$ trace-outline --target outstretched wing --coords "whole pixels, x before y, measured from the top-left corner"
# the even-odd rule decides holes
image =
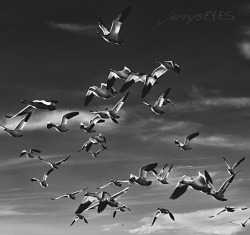
[[[158,165],[158,163],[154,163],[150,164],[140,168],[139,173],[139,178],[144,179],[146,179],[147,173],[147,172],[151,171],[155,171],[154,170]]]
[[[239,164],[245,160],[245,157],[242,158],[237,162],[233,165],[232,169],[236,168]]]
[[[66,125],[69,119],[70,119],[80,114],[78,113],[80,112],[71,112],[69,113],[68,113],[63,116],[61,124],[64,125]]]
[[[154,224],[156,220],[159,216],[161,214],[160,210],[157,210],[155,214],[154,215],[153,222],[152,220],[151,226],[153,226],[153,224]]]
[[[195,132],[197,133],[193,133],[189,135],[185,138],[184,144],[188,144],[190,140],[198,136],[199,134],[199,132]]]
[[[15,130],[20,131],[22,130],[28,121],[32,113],[28,113],[21,121],[15,128]]]
[[[177,185],[174,191],[170,197],[170,199],[176,200],[174,199],[176,199],[182,195],[187,191],[188,187],[188,185],[180,183],[180,181],[184,179],[190,179],[188,180],[192,179],[189,177],[184,175],[177,184]]]
[[[66,157],[66,158],[59,161],[55,163],[57,166],[60,165],[66,161],[71,157],[70,156]]]
[[[113,108],[112,111],[114,111],[115,113],[119,113],[118,112],[124,103],[127,98],[129,94],[129,92],[127,92],[127,94],[119,101],[117,103]]]
[[[35,108],[33,106],[29,105],[27,106],[23,109],[14,115],[5,115],[6,118],[13,118],[19,116],[21,116],[25,114],[31,113]]]
[[[101,19],[99,19],[98,24],[99,27],[102,31],[104,35],[105,35],[109,34],[109,30],[108,32],[107,28]]]

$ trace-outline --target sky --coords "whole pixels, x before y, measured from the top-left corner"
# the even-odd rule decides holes
[[[225,235],[247,235],[250,231],[250,224],[244,227],[228,223],[232,221],[238,223],[244,222],[250,215],[250,210],[223,213],[212,219],[208,217],[218,212],[226,206],[249,207],[250,177],[249,169],[250,139],[249,135],[250,99],[249,91],[250,57],[250,5],[248,1],[217,1],[179,0],[175,1],[127,0],[122,1],[104,0],[83,1],[79,0],[0,0],[0,124],[10,128],[15,127],[23,117],[8,119],[3,115],[14,114],[26,106],[20,100],[59,100],[56,111],[36,110],[23,130],[23,138],[13,138],[0,128],[1,155],[0,160],[0,235],[83,234],[118,234]],[[121,70],[126,66],[136,72],[151,73],[158,65],[154,59],[175,61],[181,68],[181,74],[167,71],[146,97],[141,99],[142,83],[131,86],[129,96],[119,112],[120,117],[118,125],[109,120],[96,126],[97,134],[101,133],[106,137],[108,149],[95,158],[85,151],[77,152],[91,135],[80,129],[80,122],[87,123],[94,116],[88,110],[100,110],[115,105],[124,95],[120,94],[106,101],[95,96],[88,106],[84,106],[85,95],[89,87],[106,83],[110,69]],[[161,185],[150,172],[147,177],[154,182],[149,188],[136,185],[118,199],[132,210],[112,216],[113,208],[108,207],[99,215],[95,210],[84,213],[89,223],[80,220],[70,226],[84,193],[78,194],[76,200],[64,199],[52,201],[50,197],[55,197],[87,187],[89,192],[97,191],[96,187],[106,184],[111,180],[127,180],[130,174],[139,175],[139,168],[158,161],[157,171],[165,164],[173,164],[168,185]],[[229,176],[223,156],[232,164],[245,156],[245,161],[236,169],[242,169],[225,193],[226,202],[217,201],[210,196],[191,189],[174,201],[169,198],[183,174],[193,178],[207,170],[211,175],[217,190]],[[133,9],[122,25],[120,35],[126,42],[122,45],[110,44],[97,35],[99,17],[109,27],[114,19],[128,5]],[[71,158],[48,176],[48,188],[42,188],[38,183],[29,181],[32,177],[40,178],[49,170],[49,166],[37,158],[18,157],[23,149],[41,149],[40,157],[50,161],[57,161],[71,155]],[[169,105],[165,106],[166,114],[157,115],[141,102],[154,103],[167,88],[171,88],[168,98],[175,104],[175,110]],[[59,123],[63,114],[77,110],[81,114],[68,121],[70,131],[61,134],[54,129],[46,129],[46,123],[52,121]],[[192,150],[182,151],[173,143],[177,139],[182,140],[195,131],[200,135],[191,141]],[[151,222],[158,207],[167,208],[175,215],[175,221],[164,215],[160,216],[151,228]],[[123,189],[125,185],[121,188],[110,186],[104,189],[112,195]],[[122,87],[123,81],[117,80],[113,87],[118,90]],[[99,146],[93,146],[93,150],[99,150]]]

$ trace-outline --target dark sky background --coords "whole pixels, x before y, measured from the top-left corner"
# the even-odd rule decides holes
[[[250,99],[249,93],[250,55],[250,5],[248,1],[149,1],[107,1],[95,0],[91,1],[73,0],[0,0],[0,123],[10,128],[14,127],[22,118],[6,119],[4,114],[14,114],[26,106],[19,102],[24,99],[59,100],[56,111],[35,111],[24,129],[22,138],[13,138],[0,129],[1,156],[0,161],[0,233],[4,235],[83,234],[150,234],[167,233],[174,235],[204,235],[208,234],[243,235],[249,234],[250,230],[228,222],[244,222],[250,215],[249,210],[222,214],[212,219],[207,218],[227,206],[250,206],[249,197],[249,168],[250,139],[249,135]],[[156,58],[160,60],[174,60],[181,68],[180,74],[169,71],[160,78],[158,83],[143,100],[140,98],[142,85],[138,83],[131,87],[129,96],[119,113],[121,117],[118,125],[109,120],[97,126],[97,134],[101,133],[107,137],[108,150],[103,152],[95,159],[87,152],[75,153],[90,136],[79,128],[81,122],[87,122],[94,116],[88,111],[112,107],[123,95],[119,94],[110,100],[104,100],[94,97],[89,106],[84,108],[85,94],[90,86],[106,83],[110,69],[121,70],[126,66],[136,72],[150,73],[157,67]],[[78,221],[70,228],[75,212],[84,195],[79,194],[76,200],[62,199],[51,202],[51,198],[89,186],[89,191],[96,191],[96,187],[100,186],[112,180],[126,180],[131,173],[138,175],[138,168],[157,161],[160,169],[165,163],[174,164],[169,180],[170,185],[162,185],[150,174],[153,184],[148,188],[136,185],[120,198],[121,202],[131,208],[131,212],[118,213],[115,219],[112,218],[113,208],[107,208],[101,215],[93,211],[85,214],[90,224]],[[239,167],[241,171],[225,193],[226,202],[215,201],[212,197],[190,189],[175,201],[169,199],[179,179],[184,175],[195,177],[206,169],[210,172],[218,189],[228,176],[222,155],[232,164],[244,156],[246,160]],[[132,6],[132,11],[123,24],[120,33],[125,42],[122,46],[110,44],[97,35],[99,17],[109,27],[112,21],[128,5]],[[67,156],[72,155],[68,161],[48,177],[49,188],[43,188],[38,184],[29,180],[33,177],[40,178],[50,167],[37,159],[19,158],[22,149],[38,148],[43,152],[39,155],[48,160],[57,161]],[[154,115],[141,101],[153,103],[168,87],[172,87],[169,96],[177,110],[168,105],[165,114],[161,116]],[[60,122],[62,115],[69,111],[79,111],[81,115],[69,121],[70,132],[61,133],[45,128],[48,121]],[[175,139],[183,140],[186,135],[197,131],[201,134],[192,141],[192,150],[183,152],[174,143]],[[174,214],[176,221],[171,221],[168,216],[160,216],[152,228],[150,225],[157,207],[167,208]],[[118,192],[121,188],[110,186],[104,190],[112,194]],[[114,86],[118,91],[123,82],[119,79]],[[173,15],[179,19],[173,20]]]

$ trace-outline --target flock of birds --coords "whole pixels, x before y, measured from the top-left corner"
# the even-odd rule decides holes
[[[173,164],[166,171],[167,163],[158,171],[156,169],[159,163],[153,163],[143,166],[139,170],[139,176],[132,174],[125,180],[113,180],[104,185],[96,188],[101,191],[85,193],[83,199],[75,212],[75,217],[70,226],[80,219],[88,223],[88,221],[83,213],[96,209],[97,213],[101,213],[107,206],[114,207],[113,218],[119,212],[132,211],[129,207],[121,204],[118,200],[121,196],[128,192],[134,184],[150,187],[153,182],[147,179],[148,173],[152,174],[159,183],[164,184],[169,184],[168,180]],[[140,98],[144,98],[150,91],[154,84],[159,83],[158,78],[170,70],[180,74],[180,66],[173,61],[165,61],[155,60],[159,65],[151,74],[134,72],[125,66],[123,70],[119,71],[111,69],[106,83],[101,83],[100,87],[96,86],[91,86],[86,93],[84,106],[88,106],[94,97],[105,99],[110,99],[126,91],[134,84],[141,81],[143,85]],[[198,172],[198,176],[194,178],[184,175],[179,181],[169,199],[175,200],[181,196],[190,188],[208,195],[219,201],[227,201],[224,195],[228,187],[233,181],[236,175],[240,170],[236,171],[235,169],[245,158],[243,157],[231,167],[223,156],[223,159],[228,169],[229,176],[224,182],[218,190],[214,187],[212,178],[206,169],[204,173]],[[55,100],[48,101],[42,100],[36,100],[30,101],[22,99],[21,103],[28,105],[17,113],[13,115],[5,115],[6,118],[13,118],[25,115],[18,125],[13,129],[0,125],[11,137],[23,137],[22,131],[35,110],[45,110],[52,111],[56,110],[56,104],[59,102]],[[120,117],[118,114],[129,94],[128,91],[113,107],[98,111],[89,111],[95,115],[88,123],[80,123],[80,128],[88,133],[92,133],[96,132],[95,127],[100,123],[104,123],[106,119],[110,119],[117,124]],[[99,20],[99,26],[101,30],[98,34],[107,42],[120,45],[125,42],[119,35],[122,24],[132,10],[130,6],[124,9],[113,21],[109,31],[101,20]],[[42,179],[31,178],[31,181],[37,182],[44,188],[48,187],[47,179],[52,172],[60,167],[60,165],[68,161],[71,155],[57,162],[51,162],[44,159],[37,155],[42,152],[37,149],[30,149],[29,151],[23,150],[20,155],[30,158],[37,158],[51,167],[44,175]],[[76,153],[80,152],[84,149],[96,158],[102,151],[107,150],[107,142],[105,136],[100,133],[99,135],[94,135],[89,138]],[[164,106],[170,103],[175,110],[174,102],[167,98],[171,88],[167,88],[159,97],[154,104],[143,102],[146,106],[150,107],[151,111],[157,115],[162,115],[165,113]],[[79,112],[70,112],[63,115],[60,123],[56,123],[50,122],[46,124],[48,129],[54,128],[59,132],[66,132],[70,129],[67,124],[69,120],[79,115]],[[183,142],[175,139],[175,144],[183,151],[191,150],[190,141],[198,136],[198,132],[186,136]],[[175,220],[173,213],[166,208],[157,208],[153,216],[151,226],[153,226],[157,219],[162,214],[169,215],[170,219]],[[75,200],[77,195],[88,189],[87,188],[52,198],[50,200],[56,200],[64,198]],[[121,187],[127,183],[127,187],[112,195],[102,189],[108,186],[114,186]],[[212,218],[224,212],[233,212],[237,210],[245,210],[249,208],[245,207],[239,208],[228,206],[208,218]],[[113,87],[117,79],[125,81],[119,91]],[[90,151],[93,145],[100,145],[102,148],[94,152]],[[242,223],[238,223],[244,228],[250,217]],[[229,223],[236,223],[231,221]]]

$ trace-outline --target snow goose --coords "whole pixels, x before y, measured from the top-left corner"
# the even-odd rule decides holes
[[[227,170],[231,176],[232,175],[234,174],[234,170],[239,164],[245,160],[245,157],[242,158],[238,161],[231,167],[226,160],[224,156],[223,158],[225,163],[227,167]]]
[[[161,65],[157,68],[156,68],[158,73],[161,73],[158,75],[161,75],[168,71],[169,70],[175,71],[176,73],[180,73],[180,66],[173,61],[169,60],[171,61],[161,61],[157,59],[155,59],[155,62],[160,64]]]
[[[50,165],[52,169],[58,169],[58,166],[65,162],[66,161],[70,158],[70,156],[66,157],[66,158],[56,162],[50,162],[45,160],[38,156],[39,159],[47,164],[49,164]]]
[[[76,199],[76,195],[86,190],[87,189],[89,188],[87,187],[84,189],[83,189],[70,193],[68,193],[64,195],[54,198],[51,198],[51,200],[55,200],[63,198],[68,198],[74,200]]]
[[[157,167],[158,163],[154,163],[150,164],[140,168],[139,171],[139,177],[132,174],[131,173],[130,178],[129,180],[131,184],[135,183],[142,186],[150,186],[152,183],[152,181],[149,181],[146,179],[148,171],[149,172],[151,172]]]
[[[115,181],[111,180],[110,182],[100,187],[97,187],[97,189],[101,189],[111,185],[114,185],[118,187],[121,187],[123,183],[127,183],[130,181],[126,180],[122,181],[123,180],[117,180]]]
[[[249,208],[245,207],[239,208],[235,207],[224,207],[224,209],[223,209],[214,215],[208,217],[208,218],[212,218],[224,212],[235,212],[237,210],[245,210]]]
[[[91,204],[98,201],[98,197],[100,200],[102,195],[100,192],[99,197],[95,196],[88,196],[85,194],[80,204],[75,212],[76,215],[81,214],[83,212],[89,210],[87,209],[92,209]],[[98,204],[97,204],[92,208],[96,208]]]
[[[46,182],[48,175],[55,169],[51,168],[52,169],[48,170],[49,171],[45,173],[42,180],[40,180],[36,178],[31,178],[31,181],[35,182],[33,181],[39,182],[39,184],[43,187],[48,187],[48,183]]]
[[[120,206],[116,207],[113,213],[113,218],[115,218],[116,214],[118,211],[123,212],[125,212],[125,208],[126,209],[130,211],[132,210],[128,207],[124,205],[122,206]]]
[[[189,135],[186,137],[185,138],[184,143],[179,142],[178,140],[175,140],[175,144],[178,144],[178,147],[182,150],[187,151],[185,150],[190,150],[191,148],[189,145],[191,139],[192,139],[198,136],[199,134],[199,132],[195,132],[197,133],[193,133]]]
[[[174,221],[175,221],[175,219],[172,213],[167,209],[161,208],[157,208],[157,211],[155,212],[153,220],[151,226],[153,226],[153,225],[158,217],[159,217],[160,214],[169,214],[170,218]]]
[[[216,190],[212,183],[213,182],[208,182],[208,184],[210,188],[210,190],[208,190],[207,194],[212,196],[215,199],[219,201],[227,201],[226,197],[225,199],[224,196],[225,192],[230,184],[231,184],[234,179],[235,176],[240,170],[239,171],[235,173],[230,177],[224,181],[219,190]]]
[[[123,85],[119,91],[121,93],[122,93],[128,89],[134,84],[137,82],[141,82],[143,83],[143,87],[141,95],[141,98],[145,98],[145,97],[150,91],[154,84],[158,84],[158,78],[164,73],[160,73],[159,70],[163,70],[159,67],[158,66],[151,74],[143,73],[135,73],[131,72],[130,76],[126,79]]]
[[[168,170],[168,171],[164,173],[166,174],[163,174],[165,169],[168,164],[165,164],[163,168],[162,168],[158,174],[156,171],[157,170],[152,170],[152,172],[156,177],[158,181],[162,184],[169,184],[169,182],[167,180],[173,165],[172,163]]]
[[[116,95],[117,93],[117,91],[112,87],[107,88],[107,84],[103,83],[102,82],[100,87],[95,86],[91,86],[88,90],[86,94],[85,99],[84,106],[86,106],[90,103],[94,96],[96,96],[105,99],[109,99]]]
[[[113,70],[115,69],[110,69],[110,72],[108,78],[107,85],[106,89],[108,90],[113,87],[114,84],[116,79],[120,79],[125,80],[128,78],[131,73],[131,70],[125,66],[124,66],[123,70],[119,71]]]
[[[127,6],[118,16],[118,17],[113,20],[112,25],[109,31],[104,24],[100,18],[98,23],[100,28],[102,32],[97,32],[98,35],[102,36],[104,40],[110,43],[112,43],[120,45],[124,43],[124,40],[119,37],[119,34],[122,24],[129,14],[132,9],[132,7],[131,6]]]
[[[15,137],[22,137],[23,135],[21,133],[22,130],[28,121],[32,113],[28,113],[20,122],[15,128],[11,130],[0,124],[0,128],[1,126],[5,132],[6,131],[10,136]]]
[[[50,129],[53,127],[59,132],[66,132],[70,129],[67,126],[68,120],[80,114],[78,113],[80,112],[70,112],[64,115],[63,116],[60,124],[58,125],[54,124],[56,123],[50,122],[47,124],[47,128]]]
[[[96,114],[100,116],[101,118],[106,119],[110,118],[114,123],[118,124],[118,122],[117,120],[120,116],[118,114],[119,111],[125,102],[126,98],[127,99],[129,92],[126,95],[118,101],[115,106],[111,109],[106,108],[105,110],[101,111],[91,111],[90,109],[90,112]]]
[[[80,129],[83,129],[85,132],[90,133],[97,132],[94,129],[94,128],[97,123],[102,123],[106,121],[102,118],[101,117],[100,115],[95,115],[95,117],[89,121],[88,125],[81,122],[80,125]]]
[[[76,214],[75,218],[74,219],[70,225],[71,226],[79,219],[84,220],[86,224],[87,223],[88,223],[87,219],[82,215],[80,214]]]
[[[92,152],[90,149],[89,151],[93,157],[98,157],[98,156],[102,151],[107,150],[107,147],[105,146],[103,146],[103,148],[99,150],[95,151],[97,152]]]
[[[97,144],[98,142],[94,139],[91,137],[88,139],[89,140],[85,142],[82,146],[80,150],[78,150],[78,152],[82,151],[85,147],[86,148],[86,152],[88,152],[92,146],[93,144]]]
[[[201,192],[206,193],[211,189],[209,186],[209,182],[211,182],[211,178],[209,177],[207,177],[207,173],[205,169],[205,175],[201,174],[203,173],[198,172],[198,177],[196,178],[195,179],[185,175],[183,176],[182,177],[177,184],[175,189],[170,198],[174,200],[178,198],[182,195],[187,191],[188,187],[190,187]]]
[[[24,155],[28,157],[29,158],[34,158],[35,157],[34,154],[37,153],[41,153],[41,151],[37,149],[30,149],[29,151],[25,150],[22,150],[21,154],[19,155],[20,157]]]
[[[26,107],[14,115],[5,115],[6,118],[13,118],[17,116],[21,116],[25,114],[32,113],[33,110],[37,110],[37,109],[53,111],[56,109],[56,104],[59,102],[54,100],[49,101],[41,100],[36,100],[30,101],[26,100],[22,100],[21,103],[28,104]]]
[[[152,112],[156,114],[161,115],[165,113],[165,111],[163,111],[162,107],[163,105],[167,105],[167,103],[171,103],[174,109],[175,109],[174,105],[171,100],[166,98],[169,93],[171,89],[170,87],[169,89],[168,89],[163,93],[162,94],[154,104],[152,107],[152,105],[145,102],[143,102],[143,103],[151,108]]]
[[[246,224],[250,218],[249,216],[249,219],[248,217],[246,221],[242,223],[238,223],[229,221],[229,223],[239,225],[243,226],[241,227],[246,227]]]
[[[100,192],[89,192],[84,195],[87,196],[91,196],[96,197],[96,198],[99,202],[97,210],[98,213],[101,213],[106,207],[108,205],[112,207],[118,207],[120,203],[117,200],[120,196],[124,194],[129,190],[131,186],[130,186],[111,196],[110,194],[104,191]]]

